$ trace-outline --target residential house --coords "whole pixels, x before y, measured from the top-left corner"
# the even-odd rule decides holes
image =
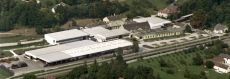
[[[179,13],[180,11],[179,12],[179,7],[174,5],[170,6],[164,9],[159,11],[157,14],[157,16],[167,18],[172,15],[175,14]]]
[[[213,63],[214,61],[214,65],[215,64],[213,68],[214,68],[216,72],[221,73],[229,73],[230,71],[230,55],[226,54],[220,54],[219,56],[215,57],[212,59],[211,60]]]
[[[103,22],[108,23],[114,21],[122,20],[125,21],[127,20],[127,17],[126,16],[118,15],[112,15],[114,16],[110,16],[103,18]]]
[[[106,28],[112,30],[112,29],[116,29],[120,28],[120,26],[124,25],[127,19],[127,17],[125,16],[119,15],[115,15],[113,16],[109,16],[104,18],[103,21],[104,22],[108,25],[107,26]]]
[[[214,27],[214,31],[213,32],[217,34],[222,34],[227,32],[228,31],[228,27],[226,25],[218,24]]]

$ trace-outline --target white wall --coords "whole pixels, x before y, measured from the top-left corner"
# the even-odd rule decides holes
[[[45,40],[51,45],[53,45],[57,44],[55,39],[47,35],[43,35],[45,36]]]
[[[215,71],[217,72],[224,73],[228,73],[229,71],[229,67],[227,70],[219,67],[218,66],[214,66]]]

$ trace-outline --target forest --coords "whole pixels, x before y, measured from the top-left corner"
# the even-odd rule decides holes
[[[229,26],[230,26],[230,0],[188,0],[188,1],[181,5],[181,11],[180,16],[192,13],[194,13],[194,15],[191,19],[191,24],[196,28],[209,28],[214,26],[219,23],[225,24]]]
[[[15,26],[23,27],[44,28],[51,28],[55,26],[59,26],[74,18],[79,18],[77,19],[86,18],[102,18],[106,16],[110,16],[116,14],[123,14],[131,18],[138,16],[149,16],[154,13],[148,11],[153,10],[157,11],[156,6],[151,3],[150,0],[127,0],[120,2],[117,0],[112,1],[108,0],[56,0],[44,1],[40,3],[37,3],[36,0],[28,0],[28,2],[23,1],[19,0],[0,0],[0,31],[8,31],[14,29]],[[179,15],[176,15],[177,18],[187,14],[194,13],[194,15],[191,19],[191,24],[196,28],[210,28],[218,23],[222,23],[230,26],[230,0],[186,0],[183,4],[179,4],[181,11]],[[51,10],[53,7],[62,2],[67,5],[64,6],[56,6],[56,13],[53,13]],[[167,5],[173,2],[172,0],[167,0]]]

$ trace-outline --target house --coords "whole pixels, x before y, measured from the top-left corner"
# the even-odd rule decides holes
[[[179,13],[180,11],[179,12],[179,7],[174,5],[170,6],[164,9],[159,11],[157,14],[157,16],[167,18],[172,15],[175,14]]]
[[[120,21],[118,20],[122,21],[126,21],[127,19],[127,17],[126,16],[118,15],[112,15],[114,16],[110,16],[103,18],[103,22],[107,23],[115,21]]]
[[[215,64],[213,68],[214,68],[216,72],[221,73],[229,73],[230,71],[230,55],[226,54],[220,54],[219,56],[215,57],[212,59],[211,60],[213,63],[214,61],[214,65]]]
[[[127,22],[123,21],[124,20],[118,20],[116,21],[110,22],[105,25],[108,27],[104,27],[111,30],[116,29],[118,29]]]
[[[105,28],[112,30],[112,29],[116,29],[120,28],[120,26],[124,25],[126,23],[127,17],[120,15],[115,15],[113,16],[109,16],[104,18],[103,21],[104,22],[106,23],[107,27]]]
[[[46,34],[44,36],[46,41],[51,45],[53,45],[65,43],[76,41],[88,39],[89,38],[89,34],[77,29],[71,29],[73,30],[69,30],[57,32]]]
[[[86,28],[88,29],[82,29],[83,31],[89,34],[90,34],[91,37],[95,40],[99,42],[103,42],[111,40],[118,39],[125,37],[128,37],[130,32],[124,29],[115,29],[111,30],[104,28],[100,26],[96,26],[98,27]]]
[[[214,31],[213,32],[217,34],[222,34],[227,32],[228,31],[228,27],[226,25],[218,24],[214,27]]]
[[[138,22],[136,23],[148,22],[150,24],[150,28],[153,29],[161,28],[161,27],[166,25],[172,23],[171,21],[167,20],[157,17],[154,15],[150,16],[152,17],[142,17],[133,19],[133,21]]]

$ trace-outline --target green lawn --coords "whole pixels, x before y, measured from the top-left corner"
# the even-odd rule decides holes
[[[0,79],[4,79],[11,76],[11,74],[4,70],[0,68]]]
[[[1,51],[0,49],[0,58],[7,57],[9,57],[13,55],[13,54],[8,51]]]
[[[142,65],[153,68],[154,73],[156,74],[160,74],[161,78],[164,79],[186,79],[188,78],[184,78],[184,73],[185,69],[188,69],[190,72],[199,75],[201,71],[205,71],[207,75],[208,79],[228,79],[229,76],[226,74],[220,74],[215,72],[214,70],[205,68],[204,66],[196,66],[192,64],[192,59],[195,55],[196,57],[196,53],[187,53],[189,54],[181,53],[174,53],[176,54],[172,54],[155,58],[153,58],[145,60],[140,60],[139,62],[135,62],[128,65],[131,67],[137,67],[138,65]],[[160,60],[163,59],[168,63],[172,64],[174,66],[169,68],[167,67],[160,67],[159,60]],[[174,70],[174,74],[170,74],[165,71],[169,70],[170,69]],[[198,53],[203,57],[204,57],[204,53]],[[180,61],[184,60],[186,62],[185,64]]]
[[[160,10],[168,6],[169,4],[166,2],[169,0],[148,0],[151,4],[152,2],[152,7],[157,9]],[[131,4],[129,3],[133,0],[124,0],[127,4]],[[153,8],[152,10],[154,10]]]
[[[16,35],[18,36],[5,37],[1,37],[0,39],[0,43],[5,43],[18,42],[21,40],[25,40],[30,41],[28,40],[33,40],[43,37],[39,35],[37,36],[28,36]]]

